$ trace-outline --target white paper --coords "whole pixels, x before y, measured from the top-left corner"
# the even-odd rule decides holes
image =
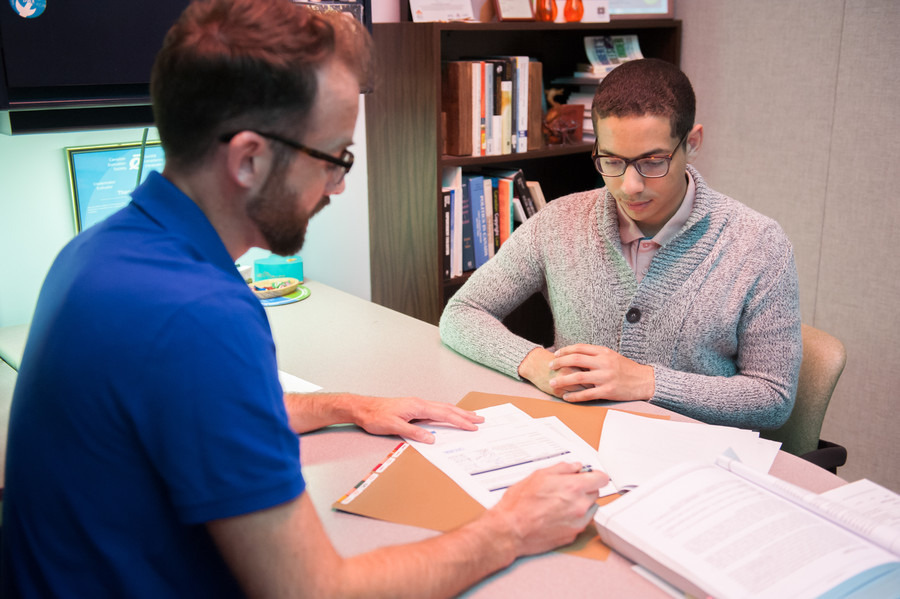
[[[476,431],[466,431],[448,426],[426,423],[419,424],[435,436],[434,444],[424,444],[406,438],[407,442],[486,508],[494,507],[508,487],[525,478],[534,471],[562,462],[577,462],[596,470],[600,468],[596,451],[555,417],[535,419],[511,404],[502,404],[476,411],[486,419]],[[615,489],[609,485],[600,495],[614,493]]]
[[[622,492],[638,486],[651,477],[681,462],[694,461],[711,464],[724,452],[731,449],[739,460],[753,470],[765,473],[770,469],[780,447],[780,443],[759,438],[758,433],[743,429],[699,423],[680,422],[645,417],[616,410],[609,410],[605,418],[598,450],[601,464],[617,488]]]
[[[278,372],[280,382],[284,393],[308,393],[318,391],[322,389],[322,387],[290,374],[280,370]]]

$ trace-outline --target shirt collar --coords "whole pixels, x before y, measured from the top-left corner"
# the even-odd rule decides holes
[[[208,261],[225,271],[232,271],[240,277],[232,259],[218,234],[206,216],[196,203],[173,183],[154,170],[148,176],[144,183],[132,192],[132,203],[146,214],[168,233],[180,238]]]
[[[684,198],[678,210],[651,240],[662,246],[674,238],[687,221],[692,211],[696,194],[696,186],[690,172],[686,170],[686,175],[688,184]],[[631,219],[619,206],[618,202],[614,202],[618,216],[620,241],[624,246],[645,237],[636,222]]]

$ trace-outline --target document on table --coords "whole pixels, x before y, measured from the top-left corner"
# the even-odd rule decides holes
[[[732,456],[754,470],[764,473],[768,473],[780,447],[780,443],[760,438],[757,432],[732,427],[711,425],[702,423],[680,422],[647,418],[618,410],[609,410],[605,419],[598,450],[600,462],[618,491],[626,491],[634,488],[655,475],[677,464],[688,461],[694,461],[711,464],[724,452],[731,450]]]
[[[308,393],[317,391],[322,389],[322,387],[290,374],[280,370],[279,369],[278,373],[282,388],[284,393]]]
[[[418,424],[434,435],[436,441],[431,445],[407,439],[406,441],[486,508],[491,508],[499,501],[506,489],[535,471],[562,462],[578,462],[595,470],[601,469],[596,450],[555,417],[535,419],[510,403],[476,410],[485,420],[476,431],[464,431],[453,427],[430,423]],[[601,496],[617,492],[611,484],[601,490]]]

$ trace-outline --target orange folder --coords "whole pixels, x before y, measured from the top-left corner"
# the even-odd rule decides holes
[[[408,447],[398,455],[393,453],[356,487],[333,504],[334,509],[363,516],[445,532],[459,527],[479,517],[485,508],[418,452]],[[535,418],[555,416],[593,447],[597,449],[607,408],[593,405],[571,404],[559,401],[474,392],[470,392],[457,405],[470,411],[509,402]],[[573,543],[558,550],[593,559],[605,560],[610,550],[600,541],[592,522]],[[610,502],[619,496],[615,495],[598,499],[601,504]]]

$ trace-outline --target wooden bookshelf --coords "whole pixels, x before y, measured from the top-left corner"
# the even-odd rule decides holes
[[[545,87],[555,78],[571,76],[577,62],[587,62],[583,41],[587,35],[637,34],[644,56],[661,58],[680,65],[681,21],[668,19],[566,24],[527,22],[483,23],[389,23],[373,25],[378,69],[374,92],[366,96],[366,116],[369,193],[370,259],[373,301],[435,325],[447,301],[466,279],[467,275],[446,281],[442,277],[443,235],[441,219],[441,172],[445,166],[479,167],[486,166],[524,169],[527,178],[539,180],[548,200],[572,192],[597,187],[599,180],[590,162],[591,143],[547,147],[525,153],[480,157],[445,156],[441,154],[441,61],[498,55],[529,55],[542,62]],[[541,300],[533,300],[509,320],[528,324],[532,310],[541,310]],[[526,335],[546,341],[547,330]]]

